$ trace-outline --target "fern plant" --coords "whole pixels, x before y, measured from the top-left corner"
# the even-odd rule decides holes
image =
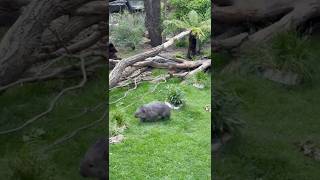
[[[184,104],[185,100],[184,98],[184,94],[183,91],[178,88],[174,86],[167,86],[166,88],[167,92],[166,99],[169,103],[175,106],[179,106],[183,104]]]
[[[209,9],[207,12],[204,16],[199,15],[196,11],[192,10],[186,15],[186,16],[181,19],[176,19],[166,20],[163,22],[165,27],[164,32],[166,33],[178,30],[190,30],[191,32],[189,36],[189,40],[188,57],[191,58],[191,55],[196,55],[197,53],[196,51],[197,41],[201,41],[199,43],[203,42],[209,38],[210,37],[211,29],[211,21]]]

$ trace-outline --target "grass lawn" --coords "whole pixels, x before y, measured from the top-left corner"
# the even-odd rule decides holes
[[[121,109],[128,125],[128,129],[124,131],[125,140],[118,144],[114,144],[110,146],[110,160],[109,165],[110,179],[128,179],[132,180],[149,179],[197,179],[202,180],[207,179],[211,179],[211,148],[210,144],[211,140],[211,134],[210,130],[211,116],[210,112],[205,111],[204,107],[211,104],[211,87],[209,86],[204,89],[200,90],[191,85],[181,84],[177,79],[172,79],[164,83],[158,85],[150,83],[144,83],[139,85],[135,90],[128,93],[127,97],[117,103],[110,106],[110,114]],[[141,124],[134,116],[135,110],[142,105],[155,100],[164,101],[163,89],[167,84],[172,84],[180,88],[185,92],[186,104],[182,109],[177,110],[173,110],[170,121]],[[114,101],[122,96],[127,89],[110,91],[110,102]]]
[[[223,151],[213,160],[213,176],[217,180],[278,180],[318,180],[320,177],[320,162],[304,156],[293,143],[310,138],[314,141],[320,144],[320,113],[319,109],[320,101],[320,65],[319,61],[314,66],[318,70],[313,76],[313,80],[312,85],[301,85],[297,87],[288,88],[268,80],[265,80],[253,75],[242,75],[233,74],[221,75],[217,74],[214,81],[223,81],[227,87],[234,90],[242,99],[244,103],[241,107],[241,112],[240,117],[247,123],[246,127],[242,130],[241,136],[236,137],[224,147]],[[320,46],[318,37],[312,43],[312,53],[318,58],[320,54],[319,50]]]
[[[81,131],[73,138],[55,147],[46,153],[42,154],[36,153],[36,151],[52,143],[56,140],[80,127],[85,125],[100,118],[104,110],[102,106],[95,111],[79,116],[87,108],[91,108],[106,101],[106,82],[105,80],[106,72],[102,72],[97,76],[89,80],[85,87],[77,90],[67,92],[58,102],[53,111],[46,116],[40,119],[18,132],[6,135],[0,135],[0,179],[20,179],[18,178],[13,178],[14,169],[21,179],[35,179],[37,180],[50,179],[58,180],[83,179],[79,173],[79,163],[90,145],[99,137],[106,136],[107,119],[91,128]],[[15,87],[0,95],[0,131],[10,129],[19,126],[26,121],[37,114],[44,111],[48,108],[50,100],[59,93],[62,89],[79,83],[80,80],[62,80],[28,84],[21,86]],[[21,156],[21,163],[16,163],[12,169],[9,164]],[[29,154],[34,154],[39,160],[27,158]],[[24,141],[23,137],[25,134],[32,138],[28,141]],[[35,129],[43,132],[43,134],[33,133]]]

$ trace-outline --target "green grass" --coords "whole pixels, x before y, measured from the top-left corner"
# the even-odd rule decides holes
[[[57,105],[51,113],[28,126],[21,131],[6,135],[0,135],[0,179],[12,179],[13,169],[17,169],[22,172],[26,166],[39,163],[43,164],[40,175],[35,175],[37,179],[57,179],[61,180],[78,179],[84,179],[79,174],[79,163],[90,145],[99,137],[106,136],[106,120],[102,123],[91,128],[82,131],[70,140],[62,144],[55,147],[49,152],[42,154],[37,153],[38,150],[52,143],[56,140],[76,129],[101,117],[103,111],[103,107],[94,112],[90,112],[80,117],[72,118],[80,114],[86,108],[93,107],[100,103],[105,102],[105,92],[106,88],[105,79],[106,72],[102,72],[96,77],[92,77],[85,86],[84,88],[68,92],[59,100]],[[60,80],[29,84],[13,88],[0,95],[0,131],[16,127],[37,114],[44,111],[48,108],[49,101],[60,92],[63,88],[79,83],[80,80]],[[23,141],[23,136],[32,133],[33,129],[40,129],[45,132],[43,135],[34,137],[33,143]],[[21,157],[22,162],[18,163],[14,163],[14,168],[10,168],[11,163],[16,157],[20,157],[21,153],[26,155]],[[41,166],[33,165],[28,171],[41,168]],[[34,154],[39,159],[29,158],[30,154]]]
[[[214,81],[223,81],[226,87],[234,90],[242,99],[244,103],[240,109],[240,116],[247,124],[241,131],[241,136],[235,137],[231,142],[226,145],[222,151],[213,161],[213,176],[218,180],[232,180],[237,179],[254,180],[258,179],[265,180],[318,180],[320,176],[320,163],[303,155],[293,143],[310,138],[320,144],[320,124],[319,120],[320,114],[319,108],[320,100],[320,73],[318,70],[313,76],[312,85],[308,84],[295,87],[286,87],[268,80],[265,80],[253,75],[226,74],[222,75],[216,74]],[[310,53],[316,57],[320,55],[319,51],[320,45],[315,38],[312,44]],[[320,69],[320,62],[312,64],[316,69]]]
[[[144,83],[140,85],[125,98],[117,104],[110,105],[110,113],[122,109],[128,125],[128,129],[124,133],[125,139],[122,143],[116,144],[110,146],[110,161],[109,165],[110,179],[200,179],[198,180],[210,179],[211,175],[210,119],[211,113],[205,111],[203,107],[210,105],[211,97],[211,87],[199,90],[190,85],[182,84],[176,79],[172,79],[166,83],[159,84],[154,92],[151,92],[157,85],[149,83]],[[185,93],[186,103],[184,107],[180,110],[174,110],[169,121],[141,124],[134,116],[135,110],[141,105],[155,100],[164,101],[164,96],[165,92],[161,91],[169,84],[172,84],[182,89]],[[112,91],[110,94],[110,101],[113,101],[122,96],[126,89]],[[157,75],[161,71],[156,71]]]

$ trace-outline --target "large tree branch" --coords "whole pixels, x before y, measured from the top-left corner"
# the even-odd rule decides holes
[[[111,72],[109,75],[109,88],[112,88],[116,86],[120,79],[125,68],[133,64],[142,60],[144,60],[149,57],[152,57],[158,54],[163,50],[174,44],[175,41],[182,38],[187,35],[191,33],[190,32],[189,30],[181,33],[168,40],[168,41],[163,44],[156,47],[146,52],[141,53],[131,57],[121,60],[115,67]]]

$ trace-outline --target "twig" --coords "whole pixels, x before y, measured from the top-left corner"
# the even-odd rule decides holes
[[[44,148],[40,150],[40,152],[44,152],[49,150],[53,147],[62,143],[70,139],[76,135],[79,131],[87,129],[99,123],[100,122],[102,122],[108,113],[108,110],[106,109],[103,114],[99,119],[88,124],[84,126],[82,126],[78,128],[69,134],[66,135],[61,138],[60,138],[53,143]]]
[[[136,89],[137,87],[136,77],[134,80],[135,86],[136,87],[132,88],[125,92],[124,96],[123,96],[120,98],[114,101],[109,103],[109,105],[114,104],[118,102],[127,96],[129,92]]]
[[[78,85],[69,87],[62,90],[51,102],[49,108],[45,111],[37,115],[30,119],[20,126],[15,128],[3,131],[0,132],[0,136],[1,135],[12,133],[18,131],[22,129],[28,125],[34,122],[38,119],[44,116],[53,110],[54,107],[56,103],[59,99],[65,92],[83,87],[87,80],[87,76],[85,68],[85,61],[83,57],[79,56],[79,57],[81,60],[81,70],[83,75],[83,79]]]
[[[97,110],[97,109],[103,105],[103,103],[100,103],[94,107],[90,109],[91,108],[86,108],[80,113],[76,115],[72,116],[68,118],[66,118],[66,120],[70,120],[73,119],[78,118],[88,113],[88,112],[92,112]]]

